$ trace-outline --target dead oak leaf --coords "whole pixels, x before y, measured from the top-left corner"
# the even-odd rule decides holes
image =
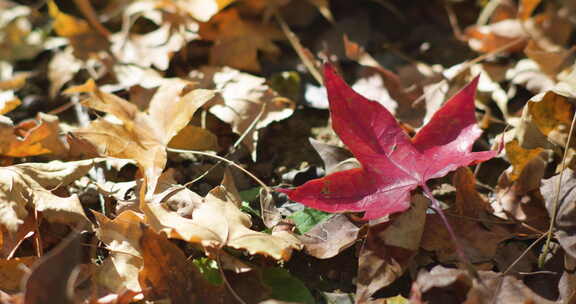
[[[67,185],[87,173],[98,160],[92,159],[79,161],[71,162],[54,161],[47,163],[28,163],[0,168],[0,224],[10,233],[16,233],[28,214],[28,208],[34,208],[43,213],[44,218],[48,220],[70,224],[76,223],[89,222],[85,215],[81,204],[77,196],[60,197],[53,194],[48,190]]]
[[[94,120],[88,127],[75,130],[74,134],[92,143],[101,155],[136,160],[148,180],[147,193],[153,193],[158,179],[165,166],[167,159],[166,147],[172,138],[182,129],[186,126],[198,108],[203,105],[214,96],[213,91],[199,89],[188,91],[189,82],[180,79],[175,78],[164,80],[152,98],[147,112],[142,112],[133,104],[119,97],[101,90],[91,80],[83,85],[70,88],[66,93],[89,93],[89,97],[82,103],[91,108],[110,114],[121,120],[122,124],[113,123],[103,119]]]
[[[155,231],[164,231],[169,238],[175,238],[194,243],[199,243],[206,248],[210,255],[210,248],[220,248],[224,246],[245,250],[250,254],[262,254],[278,260],[289,260],[293,249],[301,249],[301,242],[287,231],[281,231],[268,234],[252,230],[250,216],[240,211],[227,192],[221,187],[217,187],[207,195],[202,203],[191,212],[191,219],[182,217],[175,212],[166,209],[161,203],[163,196],[156,196],[153,202],[141,206],[146,216],[146,221]]]
[[[284,39],[284,34],[279,29],[264,24],[242,19],[236,8],[223,11],[211,18],[209,22],[201,24],[199,32],[201,38],[215,42],[210,51],[210,65],[222,65],[253,72],[259,72],[261,68],[258,58],[258,52],[260,51],[270,55],[278,55],[281,51],[272,41]]]
[[[258,138],[258,131],[273,122],[285,119],[293,114],[295,106],[291,100],[280,96],[266,84],[266,79],[248,74],[228,67],[216,67],[206,66],[198,70],[191,72],[189,76],[194,80],[199,82],[201,88],[218,90],[219,94],[210,105],[209,111],[221,120],[231,125],[234,132],[242,136],[249,128],[253,128],[245,137],[243,142],[252,153],[253,159],[255,158]]]

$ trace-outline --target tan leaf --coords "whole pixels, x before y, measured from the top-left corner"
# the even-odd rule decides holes
[[[52,194],[50,190],[58,187],[67,185],[87,173],[97,160],[90,159],[72,162],[53,161],[48,163],[28,163],[5,167],[0,167],[0,176],[3,180],[0,184],[0,224],[10,233],[16,233],[28,214],[28,208],[34,208],[43,212],[47,220],[70,224],[80,222],[88,223],[79,199],[76,195],[65,198]]]
[[[183,10],[187,12],[198,21],[205,22],[209,21],[211,17],[227,6],[231,3],[235,2],[237,0],[180,0],[175,3]]]
[[[180,130],[186,126],[197,109],[213,97],[213,91],[200,89],[188,91],[189,82],[179,79],[165,79],[154,95],[150,103],[148,112],[142,112],[133,104],[119,97],[102,91],[91,80],[83,85],[70,88],[65,93],[89,93],[89,97],[82,102],[88,107],[111,114],[122,121],[122,124],[112,123],[104,119],[98,119],[92,122],[90,126],[79,129],[74,132],[77,136],[90,142],[95,145],[101,155],[132,159],[136,161],[148,179],[147,193],[153,194],[158,179],[166,163],[166,147],[169,142]]]
[[[190,76],[199,82],[201,88],[216,89],[221,93],[210,106],[209,111],[223,121],[230,124],[234,132],[241,135],[255,124],[244,140],[244,144],[249,148],[254,159],[258,138],[258,130],[265,127],[272,122],[281,120],[291,116],[294,111],[295,105],[292,101],[280,96],[266,85],[266,80],[228,67],[204,67],[199,70],[191,72]]]
[[[143,264],[139,242],[142,235],[142,216],[132,211],[125,211],[118,215],[115,219],[111,220],[100,213],[93,211],[99,227],[96,231],[99,238],[106,246],[110,251],[110,255],[99,268],[96,274],[96,280],[110,291],[116,293],[120,292],[127,289],[137,292],[142,291],[138,279],[138,274]]]
[[[300,241],[291,234],[285,231],[281,231],[268,234],[249,229],[252,224],[249,215],[241,212],[233,201],[229,197],[229,193],[217,186],[204,199],[203,203],[191,212],[191,219],[185,218],[159,204],[164,197],[156,196],[154,201],[141,207],[145,214],[147,223],[155,230],[165,232],[168,237],[180,239],[194,243],[199,243],[208,249],[226,246],[245,250],[250,254],[262,254],[278,260],[289,260],[292,250],[301,248]]]

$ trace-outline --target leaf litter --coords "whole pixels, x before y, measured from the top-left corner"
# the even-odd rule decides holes
[[[393,1],[292,0],[74,1],[49,1],[39,4],[17,1],[0,1],[0,303],[375,303],[571,303],[575,300],[574,147],[575,62],[573,29],[576,6],[569,1],[448,1],[415,5]]]

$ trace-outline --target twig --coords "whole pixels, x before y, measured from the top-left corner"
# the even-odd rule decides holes
[[[274,15],[282,30],[307,69],[316,80],[319,84],[323,85],[323,78],[318,70],[310,59],[305,53],[304,48],[300,42],[298,38],[291,30],[284,20],[280,13],[275,10]]]
[[[190,150],[179,149],[171,148],[167,148],[167,151],[171,152],[182,153],[186,153],[191,154],[200,155],[213,158],[218,160],[238,169],[250,177],[260,185],[264,189],[269,192],[272,190],[262,181],[250,172],[244,168],[240,166],[234,162],[227,159],[223,157],[205,152]]]

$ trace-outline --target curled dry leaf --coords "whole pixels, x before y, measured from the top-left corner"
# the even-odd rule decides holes
[[[209,111],[221,120],[231,125],[234,132],[241,135],[251,128],[250,132],[244,137],[244,143],[252,153],[253,159],[255,158],[258,138],[258,130],[263,128],[275,121],[283,120],[293,114],[295,106],[291,100],[281,97],[266,84],[266,79],[258,77],[227,67],[215,67],[207,66],[192,72],[188,75],[194,80],[198,81],[201,88],[217,90],[220,94],[210,105]]]
[[[277,260],[289,260],[293,249],[300,250],[302,245],[299,240],[289,232],[285,231],[273,232],[271,235],[249,229],[252,224],[249,216],[241,211],[230,197],[230,193],[217,186],[204,199],[203,203],[192,211],[190,219],[182,217],[175,212],[169,210],[161,204],[163,196],[156,195],[151,203],[140,206],[146,215],[146,221],[154,230],[165,232],[169,238],[175,238],[194,243],[199,243],[207,249],[209,255],[212,249],[225,246],[245,250],[250,254],[260,254],[271,257]]]
[[[167,155],[166,148],[171,139],[182,129],[186,126],[198,108],[203,105],[214,96],[213,91],[199,89],[188,91],[189,82],[177,78],[164,80],[150,102],[148,112],[142,112],[133,104],[119,97],[100,90],[91,79],[83,85],[70,88],[66,93],[89,93],[89,97],[83,102],[86,106],[112,115],[121,120],[122,124],[112,123],[102,118],[94,121],[88,127],[75,130],[74,134],[92,143],[98,150],[99,154],[120,158],[134,159],[138,164],[147,178],[147,193],[152,194],[155,189],[157,181],[166,163]]]
[[[0,208],[1,212],[0,223],[9,233],[16,233],[31,209],[35,209],[43,213],[44,218],[50,221],[60,222],[69,224],[89,222],[84,213],[81,203],[76,195],[68,197],[60,197],[51,193],[51,189],[68,185],[88,172],[98,160],[91,159],[82,161],[66,162],[54,161],[47,163],[27,163],[0,168],[0,175],[3,179],[0,183]]]

